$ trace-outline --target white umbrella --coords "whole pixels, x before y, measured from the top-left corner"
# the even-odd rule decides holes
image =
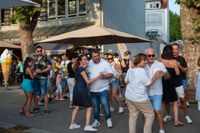
[[[141,37],[123,32],[108,28],[96,26],[95,24],[95,26],[91,26],[77,30],[69,32],[55,36],[48,38],[38,42],[36,43],[47,43],[51,42],[64,43],[82,45],[102,45],[106,44],[125,43],[136,43],[145,42],[149,42],[149,40]]]
[[[9,8],[21,6],[36,6],[37,7],[41,5],[37,3],[30,0],[0,0],[0,9],[4,9]]]

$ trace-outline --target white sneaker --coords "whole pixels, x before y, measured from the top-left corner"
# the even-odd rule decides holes
[[[101,125],[99,121],[97,120],[96,119],[92,125],[92,127],[97,127]]]
[[[112,122],[111,119],[107,119],[107,126],[108,128],[112,128],[113,124],[112,126]]]
[[[124,112],[124,111],[123,107],[119,107],[119,109],[118,113],[120,114]]]
[[[164,117],[163,120],[165,122],[167,122],[171,120],[171,116],[168,115]]]
[[[165,133],[165,132],[162,128],[161,130],[160,128],[159,133]]]
[[[90,124],[89,126],[85,126],[84,131],[97,131],[97,129],[92,127]]]
[[[186,120],[188,124],[192,124],[192,121],[190,117],[189,116],[185,116]]]
[[[69,129],[77,129],[81,127],[82,126],[75,124],[77,123],[74,123],[70,125]]]
[[[113,112],[114,112],[114,107],[110,107],[110,111]]]

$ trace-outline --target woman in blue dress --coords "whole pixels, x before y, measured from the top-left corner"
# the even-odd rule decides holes
[[[85,126],[84,131],[96,131],[98,130],[94,128],[90,125],[90,121],[92,112],[92,106],[88,92],[87,85],[93,82],[99,78],[101,76],[98,76],[93,79],[89,79],[85,69],[86,65],[87,67],[88,61],[86,55],[80,55],[78,58],[79,66],[75,74],[75,85],[73,95],[73,104],[75,107],[73,110],[71,119],[71,123],[69,129],[75,129],[80,128],[80,125],[77,125],[75,122],[76,117],[78,112],[80,108],[81,107],[86,108],[86,122]]]
[[[27,57],[24,64],[24,78],[22,83],[21,86],[25,94],[25,100],[22,108],[20,113],[24,113],[27,117],[31,117],[34,115],[30,112],[30,108],[32,100],[33,87],[32,86],[33,73],[31,69],[31,68],[33,65],[33,59],[28,57]]]

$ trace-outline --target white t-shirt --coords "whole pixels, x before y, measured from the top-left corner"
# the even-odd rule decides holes
[[[145,71],[144,68],[130,68],[127,73],[125,79],[126,82],[128,83],[126,88],[125,97],[130,100],[133,101],[138,102],[145,101],[149,99],[147,92],[147,87],[145,86],[151,83],[151,81],[147,76]]]
[[[87,71],[90,79],[92,79],[97,76],[101,74],[99,73],[103,73],[105,74],[109,73],[113,74],[112,69],[110,65],[106,60],[103,59],[102,58],[98,64],[96,64],[92,61],[94,60],[90,60],[88,64]],[[109,83],[110,79],[97,79],[97,80],[90,84],[90,91],[93,92],[101,92],[105,90],[108,90],[109,88]]]
[[[60,65],[61,73],[62,71],[62,76],[67,76],[68,70],[67,71],[67,66],[70,62],[70,60],[65,60],[67,61],[61,61]]]
[[[152,78],[156,71],[158,71],[158,70],[163,72],[166,73],[167,71],[167,70],[164,65],[163,63],[157,61],[153,61],[155,62],[150,66],[147,64],[145,67],[145,68],[148,78],[152,79]],[[160,76],[159,78],[157,78],[154,84],[148,88],[148,92],[149,96],[159,95],[163,95],[163,92],[162,79]]]
[[[60,66],[60,68],[64,67],[68,67],[67,66],[70,62],[70,60],[65,60],[67,61],[61,61]]]

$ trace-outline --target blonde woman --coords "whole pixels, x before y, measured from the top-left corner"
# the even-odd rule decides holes
[[[122,72],[118,64],[117,65],[114,61],[113,55],[109,53],[107,56],[108,57],[107,60],[111,66],[112,68],[113,74],[114,72],[114,76],[111,83],[110,96],[111,94],[110,102],[111,110],[115,110],[114,109],[111,105],[112,105],[112,100],[114,99],[117,103],[119,108],[118,113],[120,114],[124,112],[124,110],[122,106],[122,103],[119,98],[117,94],[118,91],[120,86],[120,78],[122,78]]]

